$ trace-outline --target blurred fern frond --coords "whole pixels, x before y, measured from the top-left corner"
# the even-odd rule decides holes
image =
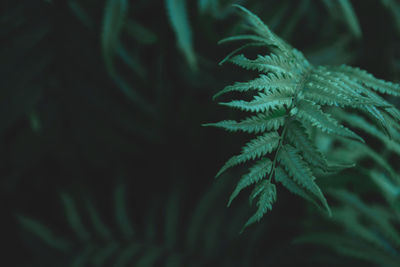
[[[325,6],[331,16],[336,20],[340,21],[347,26],[351,34],[357,38],[362,38],[362,33],[357,16],[350,1],[348,0],[341,0],[335,1],[323,0],[322,2]]]
[[[399,34],[400,32],[400,4],[394,0],[382,0],[380,1],[385,8],[387,8],[388,12],[390,12],[392,16],[394,23],[395,26]]]
[[[65,222],[61,229],[44,222],[22,215],[17,216],[20,227],[26,238],[32,246],[31,251],[38,254],[37,258],[39,266],[47,266],[45,262],[54,266],[141,266],[145,267],[157,265],[164,266],[231,266],[235,261],[235,266],[263,266],[268,257],[271,262],[274,256],[263,253],[257,253],[257,238],[266,231],[266,227],[261,227],[246,238],[255,239],[250,244],[237,239],[237,230],[245,218],[245,209],[235,214],[234,218],[223,215],[214,203],[225,190],[226,183],[219,183],[204,194],[190,211],[186,215],[182,191],[176,190],[168,196],[167,201],[149,206],[147,213],[144,217],[139,218],[137,213],[127,204],[125,187],[122,183],[115,187],[114,193],[113,218],[107,218],[102,215],[101,210],[94,205],[92,200],[85,198],[80,202],[70,194],[66,193],[61,194],[65,217]],[[44,263],[40,255],[44,252],[47,256]]]
[[[369,204],[363,201],[356,195],[344,190],[333,190],[330,194],[336,199],[340,201],[342,205],[334,208],[331,223],[333,222],[338,226],[340,230],[328,232],[328,231],[305,234],[294,241],[300,243],[311,243],[325,246],[337,253],[345,256],[362,260],[373,263],[377,266],[398,266],[400,259],[400,233],[398,226],[400,222],[399,206],[395,214],[393,207],[389,205],[384,206],[375,204]],[[400,186],[391,186],[392,189],[397,191],[397,202],[400,198]]]
[[[400,157],[400,152],[397,148],[399,137],[398,127],[388,128],[391,139],[385,135],[381,135],[375,126],[358,116],[341,112],[339,117],[348,121],[352,121],[354,126],[362,129],[373,138],[379,139],[382,144],[373,149],[352,141],[342,140],[330,141],[326,150],[330,151],[329,156],[334,159],[340,159],[345,162],[359,162],[358,167],[349,174],[345,174],[347,178],[343,178],[336,174],[327,177],[325,183],[331,187],[329,194],[337,203],[332,209],[332,218],[322,222],[325,226],[321,227],[321,220],[308,220],[306,233],[295,239],[295,243],[309,243],[323,246],[336,253],[347,257],[371,263],[375,266],[397,266],[400,261],[400,202],[400,185],[399,166],[391,165],[390,162],[397,161]],[[341,179],[353,179],[354,193],[342,188],[350,186],[341,183]],[[333,145],[336,141],[343,142],[346,146]],[[340,184],[334,185],[327,180],[334,180]]]
[[[192,35],[191,29],[188,17],[188,13],[186,7],[186,0],[165,0],[167,12],[167,14],[171,25],[175,33],[177,40],[178,46],[184,54],[188,64],[192,69],[196,69],[197,67],[196,57],[193,46]]]

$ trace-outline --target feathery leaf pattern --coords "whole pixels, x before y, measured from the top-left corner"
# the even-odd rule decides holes
[[[333,164],[327,161],[325,156],[314,143],[309,134],[313,128],[327,134],[358,141],[361,145],[366,146],[363,137],[349,129],[355,126],[388,143],[390,139],[385,134],[398,134],[391,127],[400,117],[399,111],[378,94],[400,95],[400,85],[378,79],[364,70],[344,65],[338,67],[324,66],[314,66],[308,62],[301,52],[293,48],[270,30],[258,17],[242,6],[234,5],[246,20],[247,28],[251,33],[225,38],[220,43],[240,41],[251,42],[232,52],[220,63],[229,62],[244,69],[259,72],[259,77],[246,82],[237,82],[226,87],[215,95],[214,99],[224,94],[253,92],[252,100],[240,99],[219,103],[224,106],[255,114],[241,121],[229,120],[204,125],[212,126],[235,132],[242,131],[261,135],[248,143],[240,155],[232,157],[218,172],[218,176],[232,166],[262,157],[239,182],[229,201],[228,206],[242,189],[256,183],[255,188],[249,199],[258,198],[256,213],[246,222],[245,227],[259,220],[270,209],[276,197],[274,181],[279,182],[290,191],[322,207],[330,214],[330,209],[324,195],[317,184],[315,173],[327,173],[354,166],[353,164]],[[343,108],[348,108],[370,117],[381,126],[382,131],[374,126],[368,126],[358,118],[349,116],[350,111],[341,112],[346,115],[335,117],[335,111]],[[340,1],[350,27],[356,36],[361,35],[351,7],[347,1]],[[266,47],[271,53],[267,55],[258,55],[256,59],[249,59],[244,54],[234,55],[249,46]],[[350,127],[343,126],[340,121],[345,121]]]

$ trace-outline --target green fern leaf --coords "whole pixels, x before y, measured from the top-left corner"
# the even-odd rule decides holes
[[[344,73],[354,80],[372,89],[381,93],[388,94],[396,96],[400,96],[400,85],[389,82],[376,78],[371,74],[365,71],[358,68],[343,65],[338,67],[330,67],[330,69]]]
[[[291,179],[290,179],[288,175],[281,167],[277,167],[275,170],[275,175],[274,177],[275,181],[280,183],[288,190],[292,193],[301,197],[311,202],[318,207],[320,207],[320,205],[310,196],[308,192]]]
[[[339,94],[345,94],[351,99],[352,103],[351,107],[357,108],[374,117],[377,118],[378,123],[382,123],[384,121],[380,115],[379,117],[379,110],[376,108],[382,108],[392,116],[396,118],[400,119],[400,114],[398,110],[391,104],[377,94],[373,91],[352,79],[345,74],[340,72],[334,71],[327,67],[319,68],[324,70],[324,75],[328,77],[337,83],[341,83],[343,91]],[[339,93],[334,91],[332,92]]]
[[[304,127],[297,121],[291,121],[287,131],[287,135],[288,139],[292,142],[295,147],[300,150],[305,160],[310,164],[323,170],[328,170],[328,165],[325,156],[317,149],[311,140]]]
[[[283,52],[288,52],[291,50],[289,46],[269,29],[261,20],[261,19],[251,12],[245,8],[239,5],[232,5],[235,7],[239,9],[244,15],[247,21],[250,25],[252,30],[259,36],[264,38],[265,42],[277,47]]]
[[[327,202],[318,185],[314,182],[315,178],[312,174],[311,170],[307,166],[307,165],[302,158],[298,153],[295,148],[290,145],[286,145],[279,151],[278,158],[281,163],[290,176],[293,177],[296,182],[308,190],[318,198],[330,215],[331,212]]]
[[[309,100],[320,105],[338,106],[343,107],[349,106],[353,106],[355,102],[352,102],[350,97],[346,96],[345,94],[339,93],[326,87],[310,82],[305,89],[303,94],[304,94],[305,99]]]
[[[370,106],[366,105],[364,108],[365,112],[375,120],[378,125],[381,125],[384,130],[388,133],[389,124],[388,123],[383,115],[384,114],[380,111],[374,106]]]
[[[265,158],[260,160],[251,168],[249,173],[244,175],[239,182],[236,187],[234,191],[231,195],[228,204],[228,208],[231,204],[231,203],[242,190],[243,189],[253,184],[258,182],[271,172],[272,164],[272,163],[269,159]]]
[[[289,93],[285,92],[276,92],[268,94],[260,93],[259,95],[254,97],[254,100],[250,101],[239,100],[235,100],[230,102],[225,102],[219,103],[222,105],[247,111],[256,112],[263,112],[276,109],[282,109],[288,107],[292,104],[293,97]]]
[[[242,54],[233,57],[228,61],[243,68],[249,70],[256,70],[260,72],[267,73],[272,72],[278,74],[284,74],[290,76],[292,76],[294,72],[299,68],[301,68],[301,66],[295,62],[291,61],[284,57],[273,54],[268,56],[264,56],[258,55],[256,60],[252,60],[248,59]]]
[[[384,99],[375,93],[369,90],[365,93],[369,96],[368,97],[372,99],[379,104],[379,105],[383,107],[384,111],[385,112],[389,114],[392,118],[398,121],[400,121],[400,111],[395,107]]]
[[[240,51],[246,48],[251,47],[264,47],[266,46],[265,43],[257,42],[251,42],[253,43],[248,43],[234,50],[230,53],[222,60],[218,63],[218,65],[222,65],[229,60]]]
[[[258,78],[247,82],[238,82],[226,87],[215,95],[214,98],[230,92],[249,93],[245,95],[253,97],[249,100],[239,99],[219,104],[244,111],[257,113],[241,121],[229,120],[204,125],[218,127],[231,131],[242,131],[252,133],[261,133],[272,130],[276,131],[282,128],[281,136],[267,146],[263,141],[258,149],[252,144],[251,152],[232,157],[220,170],[217,176],[230,167],[263,156],[275,150],[278,152],[270,156],[273,166],[270,172],[280,179],[285,173],[279,169],[278,163],[282,164],[289,176],[293,178],[293,184],[281,178],[290,190],[304,196],[307,191],[316,203],[320,202],[322,207],[330,212],[327,202],[318,185],[314,182],[316,174],[325,174],[354,166],[354,162],[330,165],[311,140],[310,135],[316,129],[328,134],[359,141],[364,145],[364,140],[357,134],[337,121],[334,111],[343,108],[352,108],[375,120],[383,130],[400,140],[400,128],[395,121],[400,119],[400,112],[377,93],[400,95],[399,85],[377,79],[370,74],[359,69],[346,66],[335,67],[311,65],[301,52],[293,48],[276,35],[255,15],[243,7],[235,5],[245,17],[250,34],[228,37],[220,42],[243,41],[251,42],[235,50],[222,60],[221,64],[227,61],[247,70],[252,70],[262,73]],[[229,204],[243,188],[257,181],[260,185],[267,172],[256,164],[259,168],[254,167],[242,179],[232,195]],[[263,56],[259,55],[253,61],[242,54],[235,54],[250,46],[265,46],[271,54]],[[348,1],[340,1],[354,31],[358,32],[354,14]],[[384,133],[376,129],[372,134],[388,142]],[[262,191],[257,185],[250,199]],[[350,127],[356,125],[343,119]],[[330,105],[332,109],[324,109]]]
[[[271,152],[277,148],[280,138],[278,132],[269,132],[252,140],[243,147],[241,154],[233,157],[227,161],[217,174],[216,178],[226,170],[234,166],[245,162],[251,160],[261,157]]]
[[[377,101],[362,96],[361,92],[365,90],[362,86],[352,81],[345,75],[336,73],[332,74],[324,65],[316,68],[313,72],[303,91],[305,96],[317,103],[325,105],[350,106],[360,108],[367,104],[372,105],[380,105]]]
[[[233,36],[225,38],[219,41],[218,44],[221,44],[229,42],[238,41],[253,41],[261,43],[265,43],[265,45],[271,45],[271,43],[269,43],[263,38],[256,35],[239,35],[237,36]]]
[[[347,97],[352,99],[354,103],[353,106],[362,105],[366,103],[372,104],[376,104],[371,100],[364,97],[360,94],[354,90],[354,85],[350,86],[348,85],[340,79],[336,77],[329,75],[331,73],[324,67],[320,67],[314,68],[313,73],[310,77],[310,82],[323,87],[327,89],[324,90],[330,90],[339,94]]]
[[[391,139],[383,133],[379,131],[377,127],[373,125],[368,122],[363,118],[355,114],[346,114],[340,111],[336,111],[335,114],[341,119],[347,122],[353,126],[354,127],[361,129],[367,133],[377,138],[383,142],[386,146],[389,149],[395,152],[400,155],[400,144]]]
[[[257,91],[272,92],[277,89],[287,92],[293,92],[295,87],[293,80],[289,75],[285,75],[279,74],[271,74],[265,75],[261,74],[260,77],[255,79],[248,82],[237,82],[233,85],[228,86],[213,96],[214,99],[226,93],[235,91],[240,92],[244,92],[253,89]]]
[[[272,210],[272,205],[276,200],[276,188],[274,184],[273,184],[268,180],[264,180],[257,186],[256,190],[257,194],[252,197],[258,197],[257,207],[258,206],[256,213],[251,217],[248,220],[242,229],[241,232],[247,227],[252,224],[259,221],[264,215],[268,210]]]
[[[350,138],[360,141],[364,143],[366,142],[359,136],[347,128],[341,125],[333,118],[329,114],[322,111],[320,106],[313,103],[309,101],[299,101],[299,108],[297,116],[308,123],[326,133],[333,134]]]
[[[251,133],[258,133],[266,131],[277,130],[284,125],[287,115],[285,110],[278,110],[280,109],[274,111],[263,113],[247,118],[239,122],[232,120],[227,120],[215,123],[202,124],[205,126],[212,126],[222,128],[226,130],[235,132],[240,131]]]
[[[350,96],[355,100],[362,103],[367,102],[368,104],[386,108],[388,107],[392,107],[392,105],[386,101],[365,85],[360,81],[356,80],[350,76],[346,73],[338,71],[338,67],[321,66],[316,69],[318,69],[318,73],[335,84],[340,85],[339,91],[340,89],[342,93],[344,93]]]

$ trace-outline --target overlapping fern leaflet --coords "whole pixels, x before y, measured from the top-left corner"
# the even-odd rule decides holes
[[[250,198],[257,198],[258,209],[245,226],[260,220],[276,199],[276,193],[274,182],[279,182],[290,191],[322,207],[330,213],[328,204],[316,181],[315,172],[327,172],[335,169],[313,143],[309,135],[310,129],[314,128],[325,133],[359,141],[364,146],[363,138],[340,123],[325,107],[332,107],[328,110],[345,108],[353,110],[366,115],[379,123],[384,131],[399,120],[399,111],[377,93],[400,96],[400,85],[378,79],[365,71],[345,65],[332,67],[328,66],[314,66],[308,62],[301,52],[293,48],[270,30],[258,17],[242,6],[234,5],[245,17],[250,34],[228,37],[220,42],[251,41],[226,57],[221,63],[230,62],[247,70],[259,71],[259,77],[246,82],[237,82],[221,90],[215,97],[219,97],[231,92],[254,92],[253,100],[247,101],[239,99],[220,103],[222,105],[256,114],[241,121],[228,120],[206,124],[206,126],[214,126],[231,131],[242,131],[261,135],[252,140],[243,148],[242,153],[229,159],[216,176],[232,167],[253,160],[258,160],[248,173],[240,180],[229,201],[229,205],[242,189],[255,184],[255,190]],[[244,54],[234,55],[248,46],[266,47],[271,53],[267,55],[260,55],[255,59],[249,59]],[[351,118],[347,118],[347,124],[352,125]]]

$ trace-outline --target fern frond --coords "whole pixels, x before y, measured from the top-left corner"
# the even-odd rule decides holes
[[[232,120],[227,120],[215,123],[202,124],[205,126],[212,126],[222,128],[226,130],[235,132],[240,131],[251,133],[258,133],[266,131],[277,130],[284,125],[287,115],[285,110],[278,110],[280,109],[272,111],[258,114],[247,118],[239,122]]]
[[[390,217],[389,214],[378,208],[374,207],[369,207],[355,195],[348,192],[344,190],[332,190],[330,193],[344,204],[348,205],[364,216],[370,221],[377,226],[379,232],[386,238],[390,240],[394,243],[396,247],[400,248],[400,233],[395,229],[390,221]]]
[[[290,47],[282,40],[269,29],[261,20],[261,19],[251,12],[245,8],[239,5],[232,5],[237,8],[244,14],[247,21],[250,25],[252,31],[261,37],[264,38],[265,42],[269,43],[274,46],[278,47],[282,52],[285,52],[290,51]]]
[[[218,65],[222,65],[240,51],[246,48],[251,47],[259,47],[257,46],[265,47],[265,43],[255,42],[251,42],[253,43],[248,43],[234,50],[226,56],[225,57],[225,58],[218,63]]]
[[[375,102],[379,103],[379,105],[383,107],[383,111],[387,113],[394,119],[397,121],[400,121],[400,111],[394,106],[388,102],[380,96],[376,94],[377,93],[371,91],[367,91],[366,94],[367,94],[369,98],[373,99]]]
[[[233,36],[225,38],[219,41],[218,44],[221,44],[229,42],[238,41],[251,41],[258,42],[265,45],[270,45],[273,43],[268,43],[265,39],[256,35],[240,35],[236,36]]]
[[[258,197],[257,207],[258,206],[256,213],[251,217],[248,220],[245,224],[241,231],[242,233],[245,228],[254,223],[259,221],[264,215],[268,210],[272,210],[272,205],[276,200],[276,188],[274,184],[273,184],[268,180],[264,180],[258,185],[257,186],[255,190],[256,194],[252,195],[253,198]]]
[[[310,83],[314,83],[327,89],[337,93],[353,100],[353,106],[355,107],[366,104],[366,103],[371,104],[378,104],[370,99],[364,97],[358,92],[354,91],[354,85],[352,86],[347,85],[346,83],[336,77],[331,76],[329,71],[327,71],[325,67],[321,67],[314,68],[313,73],[310,77]]]
[[[384,116],[385,120],[388,124],[390,127],[387,128],[388,132],[389,130],[389,137],[390,135],[393,139],[394,140],[399,143],[400,141],[400,125],[397,120],[385,112],[382,115]]]
[[[373,99],[362,96],[365,88],[349,79],[342,74],[331,74],[324,65],[315,69],[304,89],[304,95],[314,102],[325,105],[334,105],[343,107],[348,106],[356,108],[361,108],[367,104],[372,105],[383,106],[381,102],[378,102]]]
[[[268,74],[266,75],[262,74],[257,78],[247,82],[237,82],[233,85],[227,86],[221,91],[214,95],[214,99],[226,93],[235,91],[239,92],[243,92],[251,90],[262,91],[266,93],[271,92],[277,89],[279,89],[286,92],[286,91],[293,92],[295,85],[290,75],[284,75],[279,73],[277,74]]]
[[[320,207],[320,204],[316,201],[315,201],[313,197],[309,195],[309,193],[289,177],[289,175],[284,171],[282,167],[281,168],[280,166],[275,169],[275,173],[274,180],[277,182],[281,183],[287,190],[296,195],[300,196],[300,197],[309,201],[315,205],[315,206]]]
[[[287,130],[287,138],[291,141],[293,145],[301,151],[303,157],[309,164],[319,168],[323,170],[328,170],[328,165],[325,156],[319,151],[311,140],[304,127],[297,121],[291,121],[289,126]]]
[[[347,122],[353,126],[353,127],[358,128],[373,136],[377,138],[385,144],[387,148],[395,152],[400,155],[400,144],[391,139],[383,133],[379,131],[377,127],[373,125],[368,122],[363,118],[362,117],[355,114],[346,114],[340,111],[336,111],[337,116],[341,119]]]
[[[341,125],[333,118],[329,114],[322,111],[320,106],[313,103],[314,102],[306,101],[299,101],[299,106],[298,115],[301,119],[324,132],[331,134],[335,134],[341,136],[348,137],[365,143],[365,141],[358,135],[347,128]]]
[[[377,152],[371,148],[360,143],[350,140],[340,140],[346,144],[345,148],[339,149],[332,151],[331,155],[335,158],[347,161],[350,159],[353,161],[358,161],[367,157],[373,160],[377,164],[385,170],[394,178],[398,177],[398,175],[394,169],[390,165],[387,161],[382,154]]]
[[[306,88],[303,93],[305,98],[306,99],[311,101],[320,105],[338,106],[342,107],[351,106],[354,104],[351,100],[351,98],[344,94],[340,93],[334,91],[329,88],[310,82],[311,83],[308,83]]]
[[[351,67],[346,65],[344,65],[337,67],[330,67],[329,69],[340,72],[346,74],[350,78],[372,89],[381,93],[396,96],[400,96],[400,85],[389,82],[376,78],[371,74],[365,71],[355,67]]]
[[[228,61],[243,68],[249,70],[256,70],[260,72],[267,73],[272,72],[278,74],[283,74],[287,75],[292,76],[297,69],[302,67],[300,65],[295,63],[297,62],[289,61],[287,58],[273,54],[268,56],[264,56],[258,55],[256,60],[252,60],[248,59],[242,54],[233,57]]]
[[[91,211],[83,209],[88,205],[80,205],[79,201],[68,194],[68,203],[77,203],[73,209],[79,208],[79,216],[86,227],[92,235],[89,240],[81,240],[77,235],[68,235],[68,221],[76,219],[76,214],[72,214],[73,218],[68,218],[72,213],[68,210],[64,210],[66,223],[63,236],[53,230],[55,226],[45,222],[40,222],[20,215],[16,218],[24,232],[24,236],[29,237],[29,242],[38,247],[49,257],[42,259],[32,260],[34,266],[113,266],[117,267],[138,266],[144,267],[157,265],[161,263],[166,266],[190,266],[194,263],[201,263],[205,259],[220,266],[230,265],[230,256],[232,249],[222,247],[227,240],[236,246],[235,251],[245,254],[255,248],[254,244],[248,249],[249,244],[244,245],[237,240],[237,232],[243,224],[243,212],[234,213],[235,219],[224,215],[220,211],[221,206],[216,204],[216,200],[226,193],[227,183],[221,179],[216,186],[205,192],[194,206],[179,205],[186,202],[182,197],[186,195],[181,183],[171,187],[176,188],[167,198],[166,204],[163,197],[156,200],[153,205],[144,203],[145,212],[144,216],[138,216],[137,210],[132,210],[123,218],[133,215],[131,223],[136,225],[138,230],[134,236],[127,236],[122,232],[118,231],[120,226],[111,222],[113,218],[102,221],[98,213],[88,201]],[[117,188],[115,193],[119,199],[114,205],[120,205],[124,194],[122,190]],[[267,203],[263,198],[269,188],[265,187],[259,195],[261,204],[265,207]],[[223,248],[223,253],[228,255],[227,259],[214,251]],[[248,266],[247,261],[234,266]],[[258,237],[261,232],[256,232],[253,237]],[[99,210],[103,212],[110,208],[106,205],[104,210]],[[271,187],[272,193],[276,194],[275,189]],[[181,218],[180,214],[185,214],[185,218]],[[96,213],[94,221],[92,214]],[[186,224],[189,217],[190,223]],[[103,235],[106,228],[107,234]]]
[[[328,164],[326,158],[317,148],[309,135],[316,129],[326,134],[339,136],[365,144],[364,139],[350,129],[341,124],[337,119],[341,119],[351,127],[359,128],[356,123],[337,117],[334,111],[344,108],[357,110],[376,121],[382,127],[373,131],[373,135],[390,144],[385,133],[395,136],[400,140],[400,127],[395,123],[400,117],[400,112],[377,93],[400,95],[400,85],[377,79],[365,71],[347,66],[332,67],[328,66],[312,66],[301,52],[293,48],[276,35],[255,15],[243,7],[235,5],[245,17],[250,34],[246,34],[227,38],[221,42],[245,40],[251,41],[248,46],[265,46],[272,54],[266,55],[258,55],[256,59],[249,59],[244,54],[234,55],[239,51],[247,47],[243,46],[228,55],[221,63],[228,61],[242,68],[259,72],[261,76],[248,82],[238,82],[226,87],[215,95],[214,98],[230,92],[251,93],[251,100],[240,99],[219,103],[224,106],[255,113],[254,115],[241,121],[229,120],[204,125],[223,128],[229,131],[242,131],[252,133],[262,133],[272,130],[281,130],[280,137],[275,139],[269,146],[262,141],[257,150],[252,144],[250,154],[245,152],[232,158],[222,167],[217,176],[227,169],[243,162],[263,156],[275,150],[278,152],[268,156],[272,163],[269,178],[276,177],[290,190],[309,200],[308,193],[330,213],[329,207],[323,194],[314,180],[317,173],[323,175],[355,166],[353,161],[342,164]],[[260,184],[264,182],[267,171],[253,167],[247,175],[243,177],[233,194],[230,201],[244,188],[256,181]],[[341,1],[344,11],[350,17],[354,15],[349,8],[348,2]],[[294,182],[287,182],[286,173],[292,178]],[[355,32],[356,25],[353,17],[351,24]],[[262,191],[257,187],[253,195]],[[360,128],[367,133],[372,129]],[[286,171],[281,170],[281,164]],[[330,105],[332,109],[325,109]]]
[[[229,207],[231,203],[236,197],[240,192],[243,189],[249,186],[250,185],[258,182],[271,172],[272,164],[272,163],[268,158],[264,158],[264,159],[259,160],[254,166],[250,168],[250,172],[244,175],[238,183],[234,191],[231,195],[228,203],[228,207]]]
[[[371,106],[367,105],[364,108],[365,112],[371,117],[380,125],[381,125],[384,130],[388,133],[388,129],[389,125],[384,116],[383,117],[383,112],[379,111],[375,106]]]
[[[259,93],[259,95],[254,97],[254,100],[250,101],[239,100],[235,100],[230,102],[222,102],[219,104],[226,106],[239,109],[244,111],[259,112],[263,112],[272,110],[277,109],[282,109],[291,105],[293,99],[292,95],[286,92],[275,92],[270,94]]]
[[[375,119],[377,123],[382,125],[386,131],[390,128],[385,119],[382,112],[387,112],[394,118],[398,120],[400,119],[400,114],[398,110],[391,104],[374,92],[367,88],[353,80],[343,73],[328,71],[328,68],[324,67],[328,74],[331,79],[339,79],[342,83],[346,85],[344,88],[347,92],[351,92],[351,99],[353,104],[351,107],[357,108],[364,112],[368,115]],[[356,93],[356,96],[353,95]],[[382,110],[377,109],[381,108]]]
[[[327,202],[323,194],[318,186],[315,182],[315,177],[313,176],[311,171],[298,153],[298,151],[292,146],[287,144],[282,147],[278,154],[278,159],[284,167],[290,176],[300,185],[308,190],[317,197],[329,214],[331,214],[331,212]]]
[[[250,160],[253,160],[260,157],[272,152],[277,148],[280,138],[279,134],[276,132],[268,132],[263,135],[256,138],[246,144],[242,149],[242,153],[229,159],[216,175],[216,177],[223,173],[227,169]]]

